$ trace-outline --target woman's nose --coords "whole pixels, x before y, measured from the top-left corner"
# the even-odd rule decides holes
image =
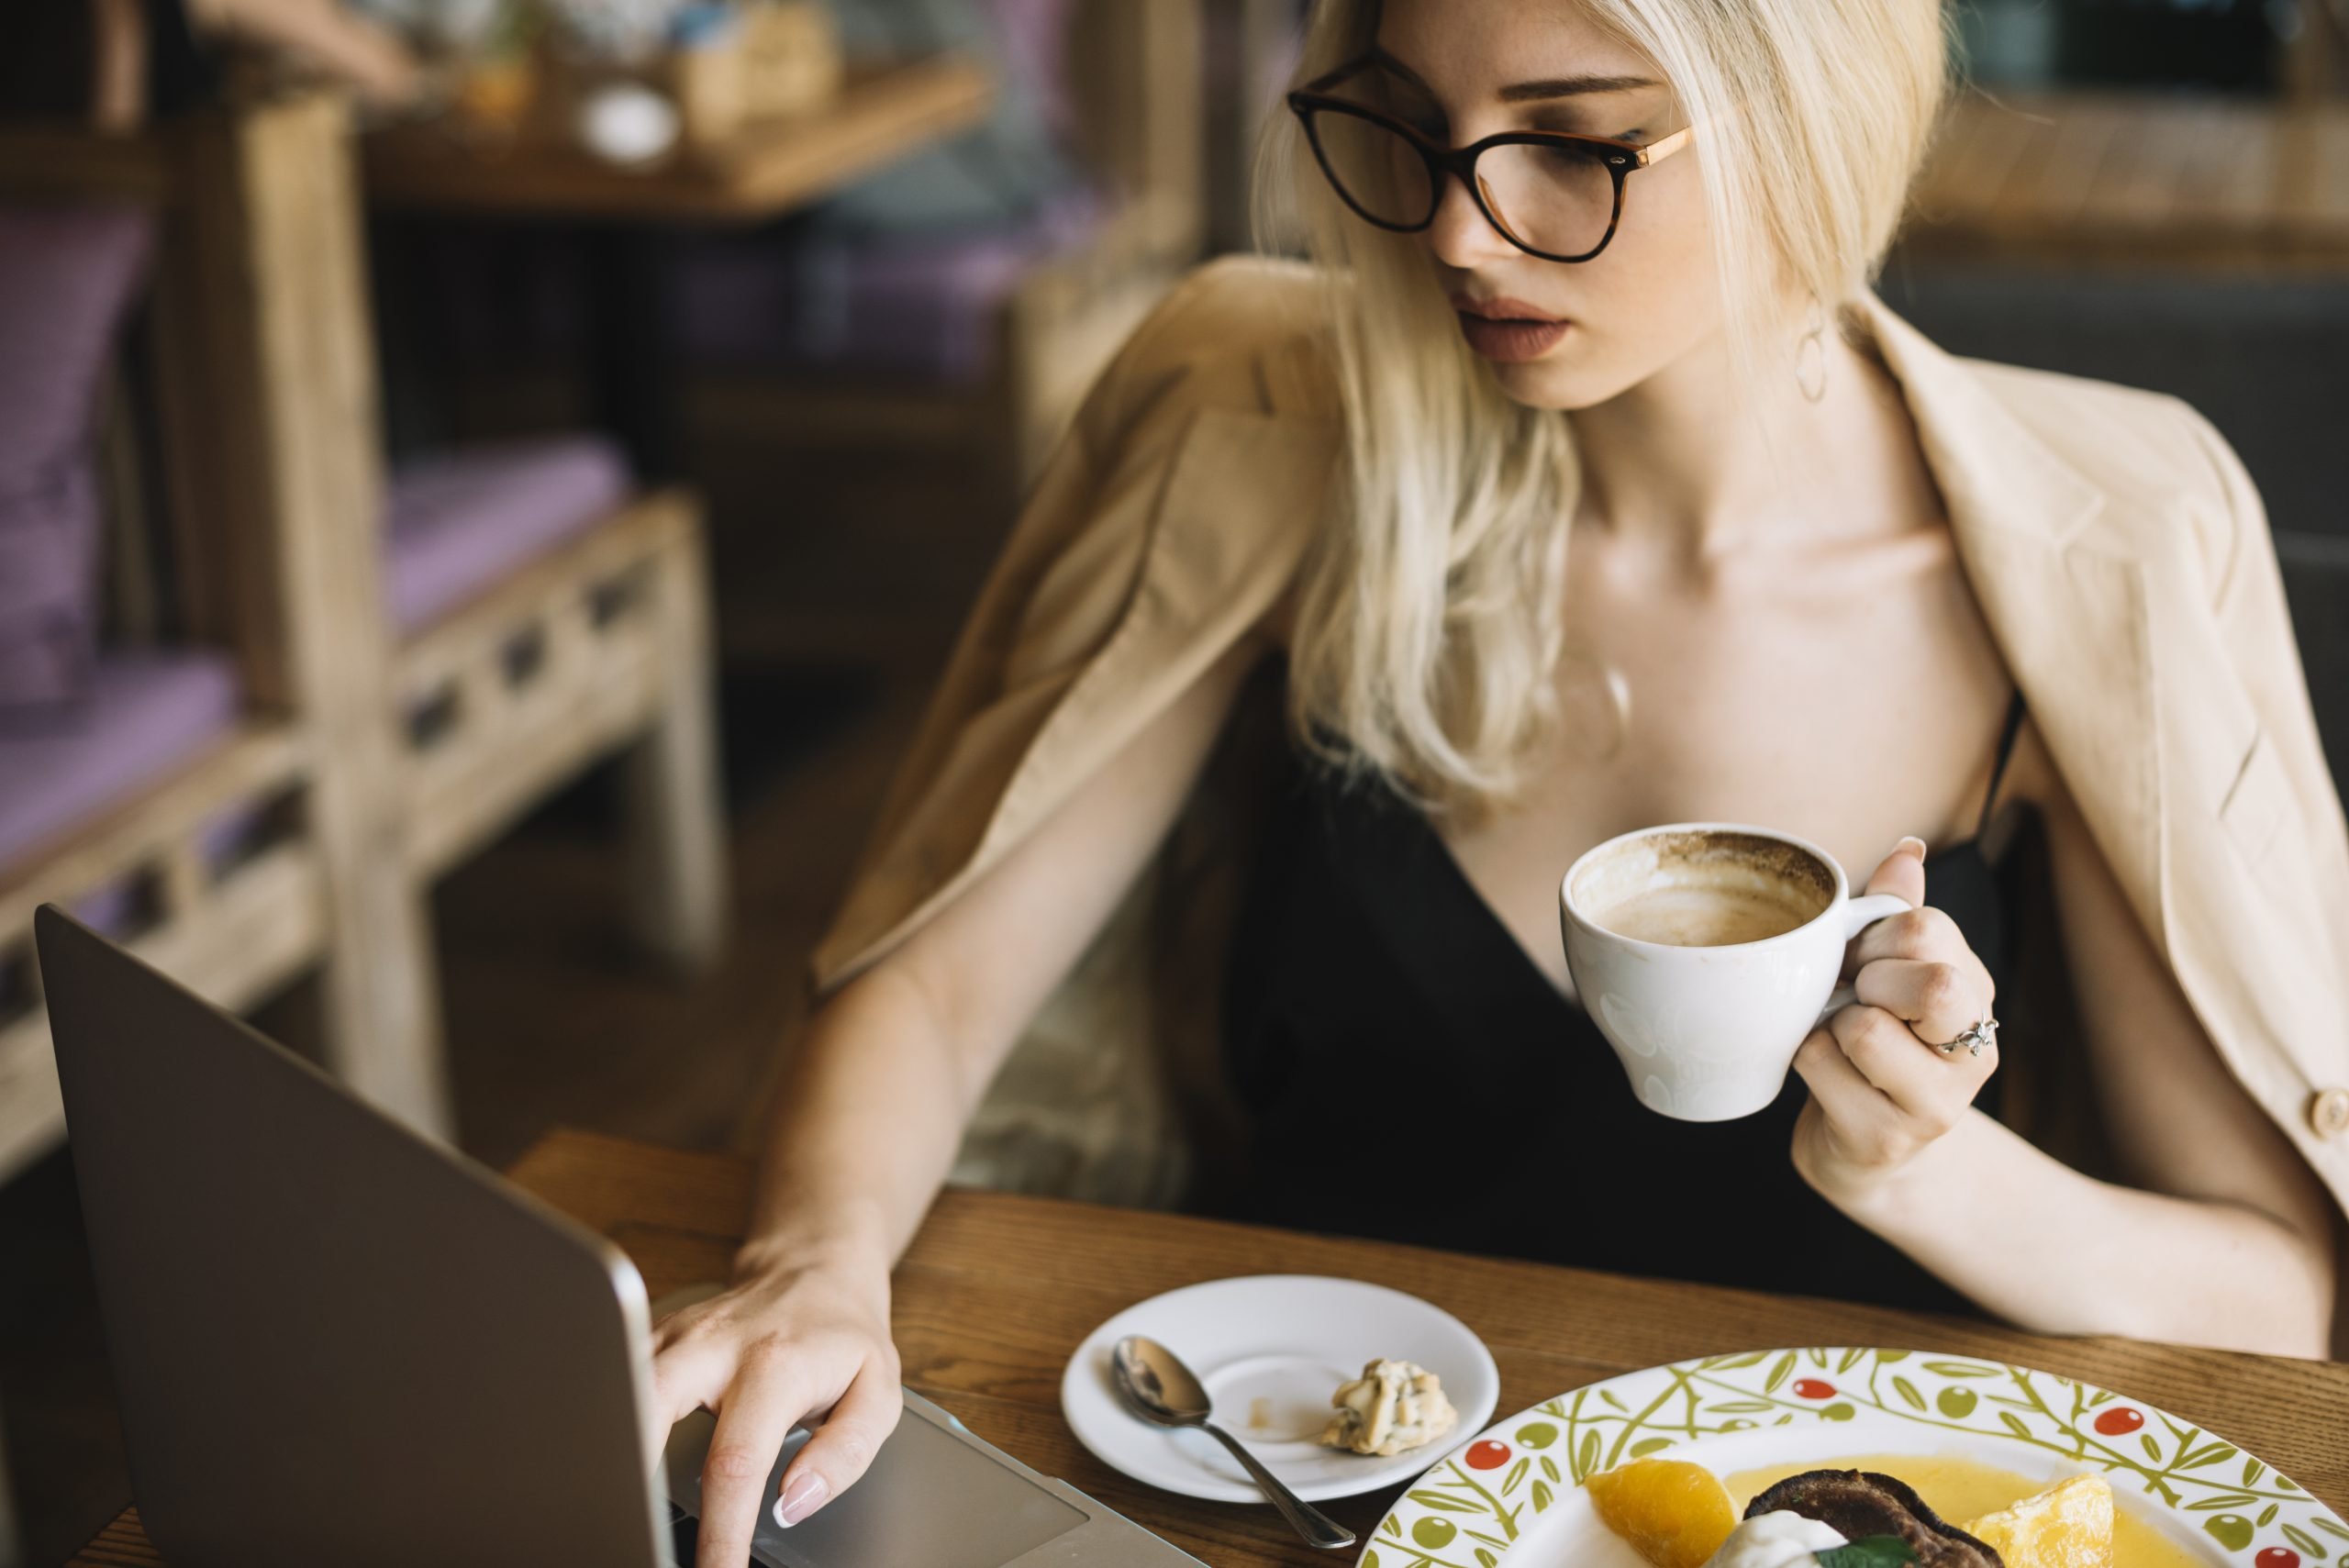
[[[1514,248],[1490,223],[1461,178],[1446,175],[1434,218],[1426,232],[1426,240],[1434,256],[1445,265],[1464,270],[1501,256]]]

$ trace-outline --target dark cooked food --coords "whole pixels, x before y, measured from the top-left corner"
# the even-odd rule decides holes
[[[1916,1551],[1920,1568],[2006,1568],[1997,1551],[1940,1518],[1909,1486],[1891,1476],[1853,1470],[1819,1470],[1790,1477],[1754,1497],[1746,1509],[1747,1518],[1787,1510],[1827,1524],[1853,1541],[1883,1535],[1898,1538]]]

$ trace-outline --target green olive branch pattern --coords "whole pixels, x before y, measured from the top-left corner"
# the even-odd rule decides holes
[[[1443,1485],[1458,1485],[1469,1488],[1485,1500],[1502,1529],[1506,1541],[1513,1542],[1518,1537],[1517,1518],[1522,1507],[1506,1508],[1499,1497],[1467,1474],[1455,1457],[1445,1462],[1445,1466],[1457,1480]]]
[[[1398,1502],[1361,1559],[1361,1568],[1496,1568],[1538,1518],[1592,1474],[1701,1439],[1771,1426],[1853,1421],[1861,1407],[1916,1426],[2015,1443],[2122,1478],[2195,1523],[2235,1562],[2349,1568],[2349,1528],[2289,1479],[2199,1427],[2075,1380],[2018,1367],[1909,1351],[1844,1348],[1751,1352],[1709,1357],[1585,1385],[1508,1418],[1437,1462]],[[1476,1543],[1472,1564],[1444,1553]],[[2049,1396],[2048,1380],[2070,1395]],[[1490,1485],[1471,1472],[1499,1473]]]
[[[1675,1385],[1666,1388],[1643,1410],[1627,1419],[1608,1454],[1607,1468],[1611,1469],[1621,1462],[1625,1445],[1632,1434],[1670,1400],[1674,1392],[1683,1380],[1675,1370]],[[1578,1472],[1575,1478],[1578,1483],[1585,1478],[1584,1473]]]

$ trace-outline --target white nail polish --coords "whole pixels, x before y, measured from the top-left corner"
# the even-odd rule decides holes
[[[829,1491],[829,1483],[820,1475],[808,1474],[795,1478],[774,1505],[773,1515],[779,1527],[788,1529],[804,1520],[826,1496]]]

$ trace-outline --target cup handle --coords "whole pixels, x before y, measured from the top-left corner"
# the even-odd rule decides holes
[[[1842,909],[1847,943],[1871,926],[1885,918],[1912,911],[1913,906],[1897,895],[1884,894],[1868,895],[1845,901]],[[1831,993],[1813,1028],[1822,1027],[1837,1011],[1857,1001],[1855,986],[1842,984]]]

